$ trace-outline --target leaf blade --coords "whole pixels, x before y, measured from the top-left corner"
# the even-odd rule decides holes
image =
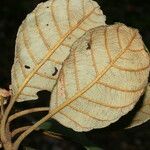
[[[14,99],[20,99],[16,101],[23,101],[31,99],[36,99],[37,97],[36,93],[40,90],[46,90],[51,91],[56,82],[60,70],[62,66],[62,62],[65,60],[69,53],[70,47],[75,40],[75,38],[73,38],[73,34],[75,34],[77,38],[84,34],[86,30],[87,30],[96,26],[105,24],[105,18],[95,2],[91,2],[85,1],[85,6],[89,12],[80,16],[82,9],[80,10],[81,5],[80,4],[81,0],[78,0],[78,3],[72,4],[73,2],[69,2],[73,5],[69,7],[72,14],[76,14],[76,16],[80,15],[77,19],[72,17],[70,21],[74,23],[72,27],[68,28],[63,31],[63,35],[59,36],[56,35],[58,34],[60,35],[60,30],[66,28],[65,26],[60,29],[60,25],[69,21],[65,18],[63,21],[60,17],[64,12],[60,12],[59,8],[62,4],[62,6],[67,5],[65,2],[58,0],[56,1],[48,1],[37,6],[37,7],[32,13],[28,15],[26,19],[21,26],[19,30],[16,45],[16,51],[15,62],[12,69],[12,87]],[[95,12],[98,12],[97,18],[102,17],[94,23],[89,23],[89,25],[84,26],[85,30],[81,32],[79,28],[83,23],[87,23],[87,19]],[[46,22],[48,17],[53,20],[54,24],[50,24],[52,29],[45,27]],[[54,79],[52,75],[54,66],[57,66],[58,70],[59,70],[57,75]],[[53,40],[52,44],[46,39],[53,33]],[[28,70],[24,68],[23,64],[29,65]],[[79,6],[79,11],[75,10],[77,6]],[[47,67],[51,68],[48,71]],[[39,82],[40,79],[43,83]],[[17,75],[22,74],[19,76]]]
[[[146,91],[146,92],[143,103],[142,107],[140,109],[136,114],[133,119],[131,123],[127,128],[130,128],[138,126],[148,121],[149,119],[150,121],[150,84],[148,84]]]
[[[56,85],[52,94],[51,107],[50,113],[52,117],[62,124],[75,130],[80,132],[83,131],[88,131],[97,128],[101,128],[107,126],[111,123],[115,122],[122,116],[129,112],[134,106],[138,100],[142,93],[147,83],[149,70],[149,59],[147,55],[143,50],[143,44],[139,35],[137,31],[127,27],[124,25],[117,24],[112,26],[102,27],[97,28],[94,32],[90,31],[78,41],[74,45],[72,49],[70,57],[65,61],[60,77]],[[98,51],[98,46],[99,42],[102,45],[101,41],[105,41],[102,37],[99,41],[99,35],[107,28],[111,31],[110,35],[117,35],[118,27],[119,27],[121,31],[120,35],[123,39],[120,39],[121,45],[122,48],[117,49],[117,48],[113,41],[111,51],[112,55],[112,59],[109,63],[108,59],[104,59],[106,62],[105,66],[101,66],[97,69],[101,71],[98,75],[91,64],[92,60],[89,64],[92,49],[87,49],[87,44],[91,39],[91,33],[93,32],[95,39],[93,41],[98,41],[94,43],[97,47],[94,49]],[[127,62],[122,65],[126,65],[130,64],[130,67],[126,74],[131,74],[130,76],[125,75],[124,71],[120,70],[114,69],[114,64],[121,64],[119,61],[123,56],[129,53],[130,51],[130,59],[122,59]],[[112,86],[103,88],[102,81],[106,83],[113,82],[118,84],[121,88],[117,89]],[[91,97],[91,101],[97,97],[96,101],[100,103],[101,107],[90,103],[88,98],[86,103],[83,103],[85,97]],[[147,65],[142,77],[140,73],[143,70],[139,69],[142,65]],[[136,56],[135,62],[137,70],[131,69],[133,62],[132,62],[135,56]],[[127,82],[127,85],[121,85],[119,78]],[[138,47],[139,48],[139,42],[142,49],[138,55],[136,51]],[[109,72],[113,76],[112,72],[116,75],[110,80],[109,77]],[[146,60],[146,61],[139,56],[143,52]],[[76,73],[77,68],[72,66],[77,66],[74,62],[78,63],[78,73]],[[122,42],[121,40],[126,38],[129,41]],[[106,46],[100,49],[101,51],[106,50]],[[100,86],[96,84],[101,78]],[[138,59],[141,61],[141,66],[138,65]],[[131,100],[124,99],[129,96]],[[131,53],[131,48],[136,52],[132,52]],[[127,38],[123,35],[127,33]],[[116,33],[112,34],[113,29]],[[138,78],[142,79],[139,83]],[[79,56],[75,58],[75,54]],[[109,92],[111,88],[113,92]],[[120,99],[122,99],[123,102],[121,103]],[[101,58],[100,55],[96,57]],[[132,81],[130,78],[132,74]],[[128,89],[121,89],[125,87]],[[115,53],[112,53],[113,51],[114,49]],[[135,77],[135,72],[137,73]],[[111,98],[113,100],[111,103]],[[136,46],[135,43],[138,43]],[[101,64],[103,63],[101,60]]]

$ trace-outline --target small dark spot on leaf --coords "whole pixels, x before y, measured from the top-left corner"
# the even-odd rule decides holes
[[[26,65],[25,66],[26,69],[30,69],[30,66]]]
[[[54,76],[58,73],[58,70],[55,66],[54,70],[55,69],[54,73],[51,75]]]
[[[90,41],[87,45],[87,50],[91,49],[91,44]]]
[[[48,26],[49,26],[49,24],[45,24]]]
[[[46,7],[49,8],[49,6]]]

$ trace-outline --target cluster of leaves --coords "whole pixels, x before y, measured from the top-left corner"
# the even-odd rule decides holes
[[[105,16],[104,16],[96,3],[91,1],[71,4],[62,1],[58,3],[53,1],[40,4],[31,14],[29,14],[21,26],[18,33],[16,44],[16,51],[15,60],[12,71],[12,97],[8,106],[2,118],[1,132],[5,149],[10,149],[12,145],[7,128],[8,124],[16,118],[29,113],[44,111],[49,111],[48,107],[27,110],[14,114],[8,118],[10,112],[16,101],[20,102],[38,98],[36,94],[41,90],[53,91],[51,101],[49,113],[32,126],[23,127],[21,131],[26,130],[16,140],[12,148],[16,150],[23,139],[35,129],[52,117],[59,121],[60,123],[77,131],[88,131],[97,128],[105,127],[116,121],[131,110],[137,102],[144,90],[147,83],[149,71],[149,56],[144,50],[144,45],[138,32],[121,24],[117,24],[110,26],[105,25]],[[147,113],[149,106],[149,94],[145,96],[146,100],[144,100],[144,112],[147,116],[143,115],[143,110],[138,113],[137,117],[133,124],[133,126],[140,124],[148,120],[149,116]],[[74,140],[78,139],[87,149],[91,149],[90,146],[93,145],[86,137],[84,134],[74,134],[70,129],[64,131],[66,132],[73,133],[71,136]],[[59,12],[59,6],[66,6],[67,10],[67,18],[64,16],[66,12]],[[54,130],[53,127],[52,122],[47,122],[48,129],[44,126],[44,130]],[[121,72],[122,71],[131,72],[124,77]],[[127,55],[129,58],[122,61],[121,59],[123,55]],[[17,134],[20,129],[12,132],[12,136]],[[143,74],[133,74],[132,72],[139,72],[143,70]],[[100,49],[104,56],[98,56],[99,50]],[[130,55],[129,51],[138,52],[134,55]],[[124,80],[126,84],[122,85],[119,80]],[[119,39],[117,44],[114,45],[116,37]],[[107,98],[105,103],[99,99]],[[98,62],[99,58],[103,57],[103,61]],[[121,71],[118,72],[111,68],[116,68]],[[47,17],[51,19],[50,23],[46,18]],[[141,60],[140,54],[145,58]],[[111,93],[108,89],[116,91]],[[95,43],[100,46],[95,48]],[[83,103],[83,99],[89,103]],[[52,36],[56,37],[49,41]],[[105,37],[100,33],[105,33]],[[127,102],[126,97],[130,98]],[[63,131],[59,130],[59,132],[65,133]],[[139,60],[142,64],[138,64]],[[80,66],[80,70],[76,68]],[[122,98],[122,102],[118,101]],[[100,94],[100,89],[103,94]],[[91,113],[86,112],[91,110]],[[60,19],[64,17],[63,21]],[[96,29],[89,30],[89,29],[94,28]],[[103,41],[105,46],[102,45]],[[95,51],[93,53],[93,47]],[[138,123],[135,123],[138,119]],[[64,27],[64,29],[59,27]],[[94,55],[95,52],[97,56]]]

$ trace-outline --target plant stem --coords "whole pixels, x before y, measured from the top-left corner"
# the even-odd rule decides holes
[[[4,98],[2,98],[1,101],[1,116],[3,116],[4,112]]]
[[[26,126],[19,128],[15,130],[11,133],[12,138],[13,137],[21,132],[22,132],[30,128],[32,126]]]
[[[14,149],[17,150],[20,144],[24,139],[25,138],[33,131],[38,127],[45,122],[51,117],[53,116],[53,114],[49,114],[47,115],[40,120],[28,129],[28,130],[21,134],[15,142],[14,145]]]
[[[1,121],[1,130],[0,128],[1,134],[1,140],[5,149],[6,150],[11,150],[12,149],[12,143],[9,139],[11,138],[11,135],[8,133],[7,135],[6,131],[7,133],[6,124],[7,120],[10,112],[15,102],[15,99],[11,99],[9,104],[5,111]],[[11,149],[9,149],[10,147]]]
[[[48,132],[43,132],[43,134],[49,138],[54,138],[58,140],[63,140],[62,135],[54,132],[46,131]]]
[[[49,107],[40,107],[38,108],[33,108],[29,109],[16,113],[12,115],[8,118],[8,123],[9,123],[14,120],[25,115],[27,115],[31,113],[40,112],[44,111],[42,112],[47,111],[49,111]]]

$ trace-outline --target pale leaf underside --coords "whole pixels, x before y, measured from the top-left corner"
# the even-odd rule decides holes
[[[128,113],[135,105],[139,99],[145,88],[147,84],[148,80],[148,76],[150,67],[150,63],[148,55],[144,48],[142,39],[137,30],[129,28],[122,24],[117,24],[110,26],[102,26],[89,31],[73,45],[69,58],[65,61],[62,69],[57,83],[53,91],[50,106],[50,113],[55,115],[52,117],[62,124],[77,131],[87,131],[91,130],[95,128],[100,128],[105,127],[112,123],[116,121],[122,116]]]
[[[16,50],[14,64],[12,68],[12,83],[13,99],[19,101],[24,101],[38,98],[36,94],[39,91],[45,90],[50,91],[52,90],[55,84],[62,66],[62,62],[67,58],[70,52],[70,48],[75,41],[80,37],[88,30],[101,25],[105,25],[105,17],[99,7],[97,3],[91,0],[51,0],[44,3],[39,4],[35,10],[27,16],[27,17],[23,22],[18,32],[16,43]]]
[[[150,121],[150,82],[147,87],[147,88],[144,99],[143,104],[142,106],[133,119],[132,123],[130,124],[128,128],[134,127],[142,124],[148,121],[149,119]]]

